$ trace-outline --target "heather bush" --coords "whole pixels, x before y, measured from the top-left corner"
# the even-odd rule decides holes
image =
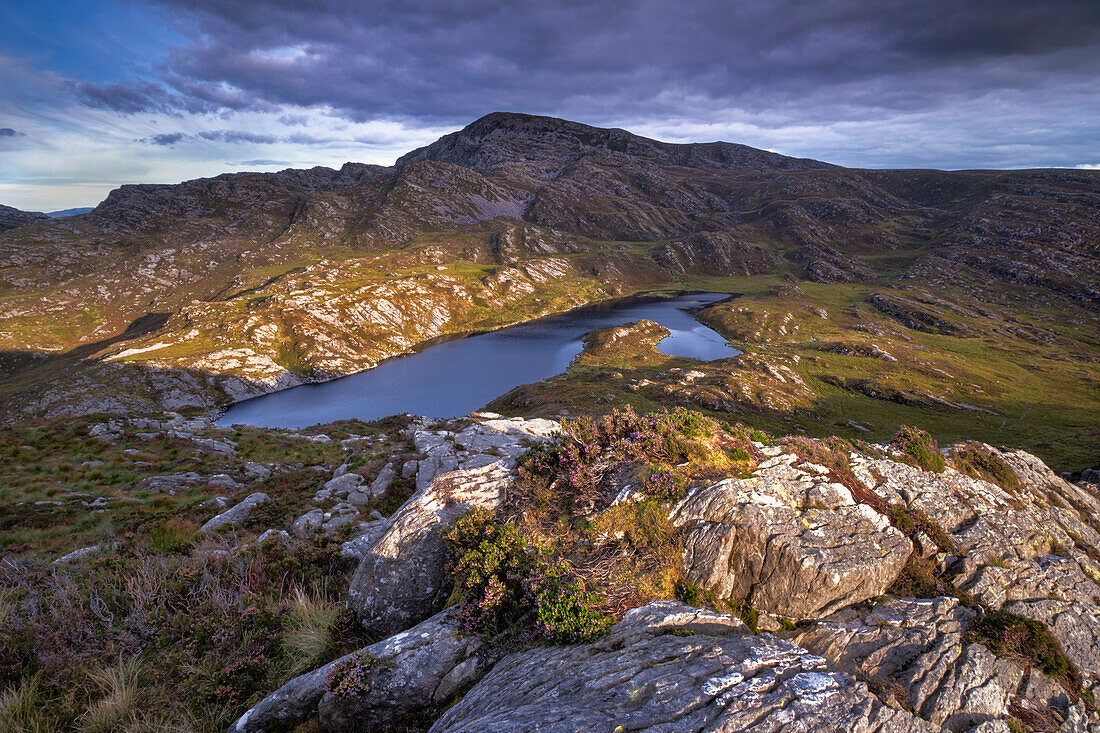
[[[606,506],[614,497],[607,494],[604,477],[619,464],[630,463],[648,468],[643,493],[672,500],[677,498],[689,477],[716,477],[753,460],[751,443],[748,439],[725,432],[716,421],[699,413],[680,408],[670,411],[640,415],[629,406],[598,417],[585,416],[563,421],[561,437],[555,443],[536,446],[518,460],[519,481],[510,503],[513,510],[544,515],[590,516]]]
[[[539,570],[539,574],[529,581],[529,592],[535,608],[535,628],[543,639],[553,644],[588,642],[598,637],[612,624],[612,618],[596,609],[597,599],[593,593],[587,591],[579,580],[570,574],[563,562],[544,565]]]
[[[363,695],[370,692],[374,683],[376,675],[389,667],[365,650],[359,650],[338,661],[329,672],[325,682],[325,690],[332,695],[339,697],[351,697]]]
[[[604,631],[612,620],[597,609],[597,599],[571,571],[564,561],[552,558],[547,551],[531,545],[516,526],[497,522],[485,509],[474,509],[459,519],[451,530],[444,534],[454,581],[453,599],[461,604],[460,617],[465,628],[489,637],[504,633],[520,633],[530,628],[542,639],[550,643],[567,643],[591,640]]]

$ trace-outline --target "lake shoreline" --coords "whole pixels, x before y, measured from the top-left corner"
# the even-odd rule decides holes
[[[221,423],[225,418],[243,406],[297,389],[305,387],[321,387],[353,378],[361,378],[398,360],[412,358],[433,348],[456,342],[461,342],[476,336],[492,335],[511,329],[536,326],[541,322],[551,324],[557,319],[567,319],[590,311],[595,315],[604,310],[617,311],[686,298],[705,295],[722,296],[693,306],[686,304],[676,307],[689,313],[695,325],[712,330],[694,318],[698,312],[741,297],[744,293],[715,292],[696,289],[660,289],[639,292],[628,295],[580,304],[565,310],[545,314],[525,320],[507,324],[495,328],[470,330],[452,334],[446,334],[419,342],[404,352],[383,358],[372,367],[357,372],[311,381],[268,392],[235,402],[212,411],[206,416],[212,423],[226,428],[236,423]],[[330,420],[320,420],[315,423],[293,427],[285,425],[266,425],[266,427],[281,427],[285,429],[301,429]],[[734,352],[728,356],[737,356],[741,351],[728,346]],[[255,423],[241,422],[250,425]]]

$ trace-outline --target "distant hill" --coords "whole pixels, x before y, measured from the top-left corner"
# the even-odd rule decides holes
[[[19,228],[34,222],[44,220],[50,217],[45,213],[24,211],[8,206],[0,205],[0,231],[4,231]]]
[[[91,212],[93,207],[85,207],[83,208],[73,208],[57,211],[47,212],[47,216],[51,218],[60,218],[79,215]]]

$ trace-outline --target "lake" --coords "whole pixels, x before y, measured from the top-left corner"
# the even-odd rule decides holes
[[[466,415],[521,384],[537,382],[563,372],[583,348],[583,336],[593,330],[646,319],[660,323],[672,332],[656,347],[664,353],[707,361],[734,356],[742,352],[730,347],[718,333],[695,320],[692,312],[730,296],[722,293],[685,294],[671,299],[639,298],[592,305],[495,331],[443,342],[413,354],[385,361],[373,369],[324,383],[304,385],[234,404],[216,423],[225,426],[240,424],[276,428],[297,428],[349,418],[368,420],[404,413],[443,418]]]

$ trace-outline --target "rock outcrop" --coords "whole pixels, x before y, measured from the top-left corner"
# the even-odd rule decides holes
[[[749,479],[730,479],[694,490],[672,512],[673,523],[686,534],[685,571],[689,580],[714,592],[719,598],[746,601],[757,609],[792,619],[819,618],[841,608],[883,593],[899,574],[913,548],[909,540],[883,516],[866,504],[856,504],[848,488],[829,479],[826,468],[802,461],[794,454],[783,454],[764,461]]]
[[[381,635],[401,631],[439,610],[450,592],[450,582],[445,570],[445,553],[440,534],[460,516],[475,507],[496,509],[512,479],[511,469],[515,458],[530,446],[556,432],[557,424],[548,420],[505,419],[486,413],[474,424],[458,432],[413,430],[413,439],[417,449],[428,456],[419,462],[416,492],[390,519],[368,550],[361,545],[349,550],[363,558],[350,584],[348,602],[370,633]]]
[[[943,597],[929,600],[893,599],[870,610],[847,609],[793,637],[794,642],[820,655],[839,668],[867,679],[897,704],[908,707],[925,719],[950,731],[966,731],[984,722],[1004,719],[1024,674],[1022,669],[1004,660],[999,660],[982,644],[963,644],[963,636],[970,623],[977,615],[975,611],[961,607],[956,599]]]
[[[38,222],[48,221],[50,217],[45,213],[24,211],[8,206],[0,205],[0,231],[4,231],[21,227]]]
[[[377,519],[343,550],[362,559],[349,590],[349,603],[370,633],[392,637],[289,682],[242,717],[232,731],[268,731],[314,719],[329,733],[435,719],[431,733],[470,733],[489,730],[590,731],[852,730],[1005,733],[1010,722],[1045,731],[1095,731],[1100,720],[1085,704],[1100,679],[1100,606],[1094,584],[1091,516],[1098,499],[1089,487],[1069,484],[1028,453],[981,447],[1009,467],[1002,486],[948,469],[936,474],[890,459],[887,446],[849,452],[844,474],[826,447],[807,440],[753,447],[765,456],[750,476],[698,486],[667,512],[685,542],[685,577],[713,595],[715,605],[753,606],[761,634],[736,617],[671,601],[656,601],[628,611],[606,634],[589,643],[522,648],[509,654],[460,628],[458,608],[441,610],[451,589],[441,532],[472,507],[496,508],[513,479],[515,454],[556,431],[556,424],[482,414],[457,432],[423,420],[407,432],[426,457],[400,473],[409,481],[415,468],[432,476],[391,518]],[[1063,649],[1067,665],[1046,667],[977,629],[996,608],[1039,623]],[[954,597],[912,598],[897,595],[899,573],[913,561],[926,564],[943,588],[957,582],[975,590],[975,602]],[[800,452],[834,462],[829,469],[800,456]],[[918,517],[920,528],[904,524],[903,517]],[[339,685],[344,678],[355,680],[350,693]]]
[[[268,495],[262,492],[255,492],[231,508],[212,518],[202,525],[201,529],[205,532],[212,532],[224,526],[244,521],[256,507],[270,499]]]

